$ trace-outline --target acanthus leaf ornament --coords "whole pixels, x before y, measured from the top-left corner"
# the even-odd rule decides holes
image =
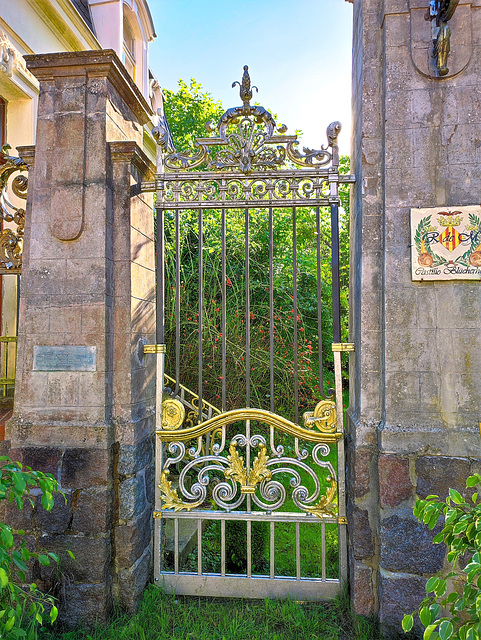
[[[231,478],[241,484],[241,493],[246,494],[251,494],[255,493],[257,484],[265,480],[270,480],[272,476],[272,472],[266,467],[270,456],[267,456],[265,444],[259,444],[259,452],[253,463],[252,467],[248,473],[244,465],[244,461],[237,451],[237,442],[232,442],[229,448],[230,455],[227,458],[229,465],[224,474],[227,479]]]
[[[202,500],[192,503],[183,502],[179,497],[176,489],[172,489],[172,482],[167,479],[169,471],[165,469],[162,473],[159,487],[161,491],[162,509],[172,509],[176,512],[184,510],[190,510],[196,508],[202,504]]]
[[[330,476],[326,479],[330,484],[326,492],[314,506],[304,506],[305,511],[320,518],[325,517],[336,516],[337,508],[334,500],[337,494],[337,482],[335,478]]]

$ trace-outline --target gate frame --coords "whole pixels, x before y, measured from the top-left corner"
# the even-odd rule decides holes
[[[332,349],[334,358],[336,433],[340,442],[337,450],[339,570],[340,580],[321,581],[331,585],[323,597],[333,597],[347,580],[347,550],[344,435],[342,395],[341,351],[354,352],[353,343],[341,343],[339,260],[339,183],[354,184],[355,176],[351,174],[339,174],[339,149],[337,139],[342,127],[339,122],[332,122],[326,130],[328,144],[317,150],[304,148],[302,155],[297,149],[297,135],[285,135],[286,125],[277,126],[271,114],[263,107],[249,105],[253,94],[246,64],[242,81],[239,85],[243,106],[228,109],[221,117],[217,127],[218,136],[196,139],[196,153],[190,155],[176,150],[165,115],[159,113],[157,123],[152,132],[157,143],[157,169],[155,181],[141,183],[137,188],[141,192],[156,192],[157,238],[157,256],[156,269],[158,280],[164,284],[164,211],[168,210],[233,208],[238,209],[292,208],[297,206],[330,207],[331,217],[333,329]],[[156,392],[156,431],[155,478],[160,478],[162,471],[162,441],[174,441],[181,431],[166,432],[162,422],[163,387],[158,381],[165,380],[165,353],[164,311],[165,297],[164,286],[157,286],[157,322],[156,345],[144,345],[144,354],[156,354],[157,387]],[[242,584],[249,585],[245,577],[207,576],[214,585],[214,590],[206,589],[206,574],[189,575],[189,579],[196,578],[197,589],[202,587],[202,595],[218,595],[217,583],[222,584],[222,591],[225,596],[248,597],[276,596],[287,595],[268,588],[275,581],[271,578],[255,578],[262,586],[261,593],[253,596],[242,589]],[[256,124],[263,123],[266,131],[260,148],[253,150],[252,139],[245,139],[238,155],[233,154],[232,141],[227,133],[228,124],[246,121],[252,116],[252,133]],[[154,521],[154,574],[157,582],[164,576],[159,573],[161,564],[161,530],[160,519],[166,516],[161,507],[161,485],[156,483]],[[219,182],[221,200],[205,198],[203,184],[198,190],[198,199],[182,199],[182,184],[207,182]],[[274,181],[284,180],[297,181],[293,198],[287,199],[275,193]],[[243,199],[227,199],[228,182],[239,181],[243,186]],[[301,196],[301,182],[308,180],[317,197]],[[286,159],[302,169],[277,169]],[[210,170],[214,165],[218,170],[189,173],[207,162]],[[254,185],[259,182],[266,188],[259,199]],[[314,585],[313,591],[319,587],[320,580],[304,580]],[[226,578],[234,586],[226,592]],[[268,145],[277,145],[277,156],[272,150]],[[217,129],[208,123],[206,129],[212,132]],[[240,171],[228,171],[239,163]],[[328,194],[323,192],[324,183],[328,183]],[[192,518],[193,513],[175,515]],[[204,513],[201,519],[214,519]],[[281,135],[273,135],[276,126]],[[213,165],[211,146],[215,156]]]

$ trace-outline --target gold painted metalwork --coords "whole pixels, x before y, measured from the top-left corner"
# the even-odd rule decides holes
[[[267,462],[269,458],[266,453],[266,446],[263,444],[259,445],[259,452],[254,461],[251,469],[248,474],[243,458],[237,451],[237,442],[232,442],[229,448],[230,455],[227,458],[230,466],[224,471],[225,478],[231,478],[241,484],[241,493],[246,494],[251,494],[255,493],[257,484],[264,480],[270,480],[272,476],[272,472],[267,467]]]
[[[326,496],[321,496],[320,500],[316,504],[311,507],[305,506],[304,508],[307,512],[320,518],[325,517],[331,517],[335,515],[337,507],[335,503],[333,503],[334,499],[337,495],[337,483],[335,478],[328,476],[327,480],[330,484],[326,492]]]
[[[335,443],[341,438],[343,434],[338,432],[322,432],[304,428],[276,414],[264,410],[256,409],[245,408],[229,411],[214,417],[202,423],[189,428],[174,430],[160,430],[156,432],[161,441],[165,442],[186,441],[196,438],[216,429],[239,421],[252,420],[258,421],[274,427],[288,434],[312,442],[321,443]]]
[[[336,432],[337,422],[336,424],[337,417],[336,406],[335,402],[328,400],[323,400],[317,404],[313,412],[306,412],[303,414],[304,426],[307,428],[317,427],[322,434],[331,434]]]
[[[190,510],[199,506],[202,504],[202,500],[192,503],[183,502],[178,496],[176,489],[171,489],[172,482],[167,479],[168,474],[168,470],[164,470],[161,475],[161,479],[159,487],[161,492],[162,505],[163,509],[172,509],[176,512],[184,510]]]
[[[198,395],[190,389],[176,381],[175,379],[164,373],[164,378],[173,385],[175,389],[179,389],[189,395],[189,401],[185,401],[187,406],[192,405],[197,411],[192,411],[188,414],[187,419],[192,421],[192,425],[197,424],[198,418]],[[212,404],[205,400],[202,401],[203,412],[207,408],[215,414],[220,415],[221,411]],[[181,400],[185,399],[181,392]]]
[[[166,345],[164,344],[155,344],[151,345],[144,345],[143,350],[144,354],[161,353],[166,353]]]
[[[183,404],[179,400],[172,398],[165,398],[162,403],[162,428],[173,430],[180,428],[184,422],[185,416],[185,409]]]
[[[355,347],[354,343],[333,343],[332,346],[332,351],[335,352],[353,352],[355,351]]]
[[[346,516],[339,516],[338,519],[338,524],[345,525],[349,524]]]
[[[10,178],[17,172],[27,171],[28,167],[20,157],[6,155],[10,145],[5,145],[0,153],[0,217],[6,222],[12,222],[16,225],[16,229],[10,228],[4,228],[0,233],[0,268],[15,272],[20,272],[22,264],[23,241],[25,222],[25,208],[13,205],[8,196],[9,189],[18,198],[25,200],[27,196],[28,178],[24,175],[17,175],[10,183]]]

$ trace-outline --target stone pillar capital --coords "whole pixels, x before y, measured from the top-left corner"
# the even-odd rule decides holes
[[[140,124],[148,124],[153,113],[150,107],[113,49],[97,51],[67,52],[29,55],[24,56],[28,69],[41,82],[53,81],[56,77],[86,77],[90,79],[97,78],[107,78],[115,88],[121,97],[134,113]],[[89,89],[90,93],[100,92],[101,88],[92,83]]]

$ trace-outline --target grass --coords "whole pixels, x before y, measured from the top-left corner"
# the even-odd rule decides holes
[[[300,603],[291,601],[210,599],[167,595],[153,585],[146,590],[138,612],[135,616],[117,615],[109,626],[99,626],[89,631],[52,632],[44,629],[40,637],[44,640],[244,640],[383,640],[375,622],[353,615],[349,609],[349,602],[346,594],[329,603]]]

